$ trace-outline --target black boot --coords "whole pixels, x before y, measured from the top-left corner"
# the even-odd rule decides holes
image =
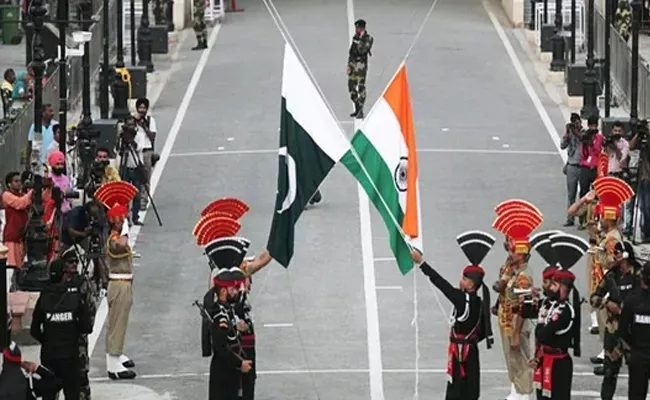
[[[363,106],[360,106],[356,116],[357,119],[363,119],[364,117]]]
[[[354,106],[354,112],[350,114],[350,117],[356,118],[357,117],[360,110],[360,109],[356,103]]]
[[[202,39],[198,39],[197,46],[193,47],[192,50],[200,50],[207,49],[207,40],[204,38],[200,38]]]

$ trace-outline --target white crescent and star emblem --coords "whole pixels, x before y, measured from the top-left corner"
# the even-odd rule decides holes
[[[283,214],[282,213],[290,208],[296,199],[297,191],[296,182],[297,184],[296,171],[296,166],[295,161],[292,156],[288,152],[286,146],[279,149],[279,156],[285,158],[285,162],[287,166],[288,182],[287,193],[282,205],[281,209],[275,211],[279,214]]]

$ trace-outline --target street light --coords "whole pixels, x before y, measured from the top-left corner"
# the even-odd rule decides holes
[[[605,49],[603,70],[604,82],[604,90],[605,112],[605,117],[610,118],[611,98],[611,78],[610,74],[611,56],[611,24],[613,19],[612,16],[612,0],[605,0]]]
[[[555,33],[551,40],[552,42],[552,53],[553,57],[550,66],[550,71],[563,71],[565,68],[565,41],[562,35],[563,28],[562,23],[562,0],[556,0],[555,9]]]
[[[26,227],[25,236],[25,241],[27,253],[27,262],[23,269],[25,273],[20,280],[19,285],[23,291],[40,291],[49,280],[47,268],[47,250],[50,239],[46,232],[46,227],[43,220],[44,211],[43,202],[43,165],[41,160],[42,144],[43,139],[42,132],[43,88],[42,83],[45,67],[45,61],[44,47],[42,39],[42,31],[44,23],[44,18],[47,12],[42,0],[33,0],[30,11],[34,34],[32,47],[33,51],[32,66],[34,73],[34,139],[32,143],[31,162],[31,167],[33,182],[32,211]]]
[[[114,101],[114,106],[111,118],[113,119],[122,120],[130,115],[128,108],[128,87],[126,82],[122,79],[122,75],[117,70],[125,70],[124,55],[123,32],[123,0],[117,0],[117,58],[112,87],[112,93]]]
[[[583,106],[581,110],[581,117],[586,118],[599,115],[599,110],[597,106],[597,89],[598,81],[595,70],[594,49],[594,21],[595,17],[594,12],[594,0],[588,0],[588,30],[587,43],[588,47],[586,65],[586,69],[583,81]]]
[[[154,71],[154,66],[152,60],[152,35],[150,27],[149,12],[149,0],[143,0],[143,7],[140,26],[137,33],[139,64],[137,65],[146,67],[146,71],[150,73]]]
[[[67,127],[67,76],[66,31],[69,15],[68,0],[59,0],[57,6],[57,22],[59,33],[59,69],[59,115],[58,119],[59,123],[59,150],[66,155]]]

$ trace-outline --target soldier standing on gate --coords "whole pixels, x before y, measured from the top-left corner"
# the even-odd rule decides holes
[[[198,50],[207,49],[207,27],[205,23],[205,0],[193,0],[193,27],[197,40],[197,46],[193,47],[192,50]]]
[[[355,26],[356,32],[349,50],[349,55],[347,67],[348,83],[348,90],[355,108],[354,112],[349,116],[361,119],[364,118],[363,108],[366,98],[366,80],[368,65],[368,57],[372,55],[371,51],[374,40],[372,36],[367,33],[366,29],[366,21],[360,19],[355,22]]]

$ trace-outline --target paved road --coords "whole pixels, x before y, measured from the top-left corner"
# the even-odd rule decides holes
[[[251,205],[242,232],[259,249],[266,243],[275,195],[281,75],[283,41],[261,1],[243,1],[244,13],[230,14],[210,51],[154,196],[165,225],[161,229],[149,212],[136,246],[143,257],[138,260],[134,307],[129,328],[127,353],[137,362],[138,383],[175,399],[200,400],[207,398],[207,359],[200,358],[198,313],[189,305],[206,290],[208,266],[189,234],[203,205],[220,196],[237,196]],[[381,362],[384,398],[400,400],[412,398],[416,384],[415,367],[421,370],[418,389],[422,398],[442,398],[446,380],[444,376],[448,305],[440,310],[433,290],[421,275],[401,276],[390,258],[385,229],[374,210],[371,217],[372,233],[360,230],[360,221],[367,213],[360,209],[356,183],[343,168],[334,169],[323,188],[324,202],[304,214],[298,226],[297,251],[289,271],[273,264],[255,278],[254,300],[259,336],[259,399],[367,400],[379,389],[369,381],[369,370],[376,371],[379,365],[368,360],[368,321],[379,320],[380,353],[371,358]],[[546,216],[545,229],[559,228],[566,209],[561,159],[482,4],[477,0],[439,0],[411,55],[408,66],[419,144],[425,253],[435,267],[453,282],[466,262],[453,240],[458,233],[470,229],[490,230],[495,203],[510,197],[522,197],[534,202]],[[276,6],[339,119],[351,132],[351,103],[347,100],[345,70],[350,20],[365,18],[376,42],[368,78],[370,104],[378,97],[404,55],[431,4],[428,0],[413,0],[407,4],[387,0],[277,1]],[[188,87],[201,53],[183,52],[187,55],[155,106],[163,142],[178,113],[185,113],[180,100]],[[506,394],[508,386],[499,342],[493,350],[482,354],[484,398],[495,399]],[[599,351],[595,338],[585,335],[584,358],[576,361],[575,399],[590,399],[599,382],[591,376],[587,357]],[[365,281],[369,276],[363,267],[361,240],[371,233],[375,278],[367,283],[377,297],[377,308],[366,307]],[[105,379],[103,334],[94,352],[91,372],[97,382]],[[534,83],[532,87],[556,128],[564,126],[559,112]],[[492,282],[505,255],[498,249],[484,262]],[[538,278],[543,264],[536,256],[532,262]],[[417,296],[418,325],[411,326]],[[416,348],[421,356],[416,366]]]

